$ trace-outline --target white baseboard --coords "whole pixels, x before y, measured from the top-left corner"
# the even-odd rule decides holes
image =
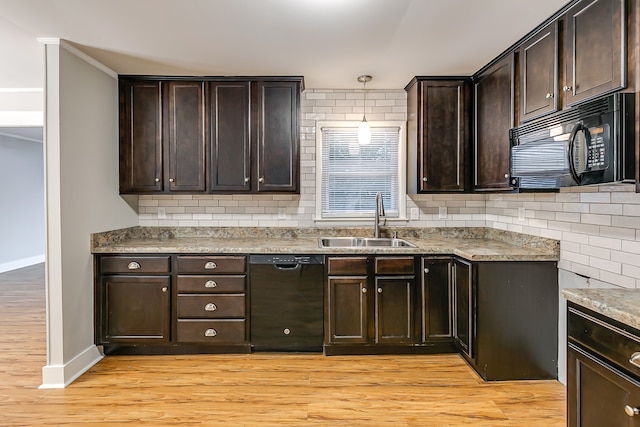
[[[39,389],[54,389],[65,388],[79,377],[90,368],[101,360],[104,356],[99,350],[97,346],[92,345],[70,361],[63,365],[50,365],[44,366],[42,370],[43,382]]]
[[[45,255],[43,254],[37,256],[25,258],[9,262],[4,263],[0,263],[0,273],[1,273],[21,268],[45,262]]]

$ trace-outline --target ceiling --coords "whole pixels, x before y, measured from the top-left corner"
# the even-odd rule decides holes
[[[36,55],[37,38],[63,38],[120,74],[203,75],[303,75],[308,88],[358,88],[357,75],[370,74],[374,77],[368,88],[402,89],[414,75],[471,75],[562,7],[569,0],[185,0],[110,0],[106,1],[68,0],[0,0],[0,56],[15,59],[14,66],[0,70],[0,87],[42,87],[43,76],[41,48]]]

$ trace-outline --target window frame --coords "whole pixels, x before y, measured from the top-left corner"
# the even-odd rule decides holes
[[[362,224],[369,224],[374,218],[375,214],[365,215],[356,217],[350,216],[340,216],[322,217],[322,169],[323,139],[322,128],[353,128],[357,131],[360,121],[317,121],[315,126],[316,140],[316,151],[315,156],[316,172],[315,176],[316,186],[316,198],[315,202],[316,208],[315,222]],[[401,222],[406,223],[407,219],[406,214],[407,195],[406,188],[406,122],[402,121],[369,121],[370,128],[383,127],[394,127],[398,128],[398,199],[398,217],[392,218],[387,218],[387,223]]]

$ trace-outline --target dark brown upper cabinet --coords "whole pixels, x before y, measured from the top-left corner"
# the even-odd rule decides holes
[[[510,53],[493,64],[477,76],[474,87],[475,96],[474,121],[475,126],[474,139],[474,190],[480,191],[493,190],[510,190],[510,151],[509,130],[514,124],[514,54]]]
[[[127,81],[119,80],[119,118],[120,122],[119,183],[121,193],[138,193],[159,192],[163,191],[163,172],[162,168],[163,152],[163,134],[161,83],[156,81]]]
[[[167,133],[165,137],[165,149],[167,150],[165,158],[165,190],[172,192],[204,192],[206,187],[204,120],[204,87],[203,82],[177,81],[163,83],[165,96],[165,129]]]
[[[564,52],[565,80],[563,88],[567,107],[578,103],[625,87],[626,83],[626,25],[625,0],[583,0],[568,10],[565,16],[565,45]]]
[[[299,122],[300,82],[292,81],[287,82],[267,81],[257,81],[257,107],[256,111],[257,123],[257,183],[253,187],[259,192],[299,192]]]
[[[407,94],[408,138],[407,189],[409,194],[436,192],[461,192],[469,189],[469,167],[471,86],[469,79],[437,79],[425,77],[415,77],[406,88]]]
[[[201,192],[206,190],[205,183],[204,95],[202,83],[185,81],[165,82],[146,80],[120,80],[120,193],[138,193]]]
[[[519,65],[520,70],[519,91],[520,106],[519,111],[520,122],[539,117],[545,114],[557,111],[559,106],[558,87],[559,76],[558,61],[558,22],[554,21],[535,34],[518,49]]]
[[[120,192],[136,194],[147,193],[261,193],[266,192],[299,193],[299,133],[300,95],[303,83],[303,77],[256,78],[237,78],[207,77],[197,79],[124,76],[120,79]]]
[[[211,155],[210,173],[211,191],[246,192],[251,192],[251,159],[252,155],[251,104],[251,82],[210,82],[208,88],[209,123]]]

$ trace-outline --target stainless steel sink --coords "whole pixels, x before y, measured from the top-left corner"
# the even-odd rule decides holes
[[[327,237],[318,239],[319,247],[324,248],[349,247],[383,247],[398,248],[405,247],[415,248],[415,245],[405,240],[396,238],[373,238],[351,237]]]

